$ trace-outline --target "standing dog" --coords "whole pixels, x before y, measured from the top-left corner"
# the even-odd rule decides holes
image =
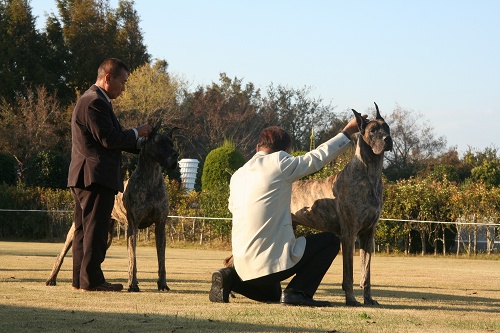
[[[172,132],[168,135],[158,133],[161,123],[157,123],[145,145],[140,151],[138,164],[131,177],[124,185],[125,189],[123,194],[119,193],[116,197],[112,215],[112,220],[108,234],[108,248],[112,241],[115,222],[127,225],[127,245],[129,257],[129,291],[139,291],[137,279],[136,250],[136,238],[138,229],[147,228],[154,223],[158,261],[158,290],[169,290],[166,281],[165,256],[166,241],[165,230],[165,223],[169,212],[168,195],[163,176],[161,171],[162,167],[174,169],[177,165],[178,154],[173,145]],[[54,264],[50,275],[46,282],[47,286],[56,285],[56,280],[66,254],[72,245],[74,233],[74,223],[68,232],[65,243]]]
[[[389,127],[380,114],[376,102],[376,119],[370,121],[362,117],[360,113],[353,110],[360,133],[357,143],[355,154],[353,158],[341,172],[325,179],[300,181],[293,184],[291,205],[292,219],[294,225],[299,224],[319,230],[332,232],[340,237],[342,245],[343,269],[343,279],[342,288],[345,293],[346,305],[353,306],[360,306],[359,302],[355,299],[353,291],[353,260],[356,237],[359,237],[361,265],[361,286],[364,290],[364,305],[378,305],[378,302],[371,298],[370,265],[373,242],[376,226],[382,210],[383,198],[382,170],[385,151],[392,150],[392,140]]]
[[[118,208],[123,206],[126,211],[127,231],[127,244],[129,263],[129,270],[128,291],[139,291],[137,278],[136,247],[137,233],[139,229],[143,229],[155,224],[155,236],[158,264],[158,290],[169,290],[166,281],[165,256],[166,241],[165,226],[169,211],[169,206],[167,190],[161,167],[173,169],[177,167],[178,154],[173,147],[172,132],[167,136],[159,134],[158,130],[161,124],[157,124],[139,155],[138,163],[129,180],[123,193],[123,205],[117,204]],[[116,196],[119,201],[120,196]]]

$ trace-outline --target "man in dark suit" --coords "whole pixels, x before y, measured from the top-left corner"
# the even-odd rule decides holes
[[[68,183],[75,201],[74,216],[75,230],[72,248],[73,258],[73,276],[72,289],[86,291],[119,291],[123,289],[122,284],[113,284],[106,282],[100,265],[105,259],[107,247],[107,235],[116,193],[123,191],[123,178],[120,168],[122,151],[138,153],[144,141],[151,132],[152,127],[146,124],[127,130],[122,129],[113,111],[111,100],[116,98],[124,91],[129,72],[127,67],[120,59],[108,58],[99,66],[96,82],[79,98],[73,112],[71,121],[72,141],[71,163],[69,168]]]

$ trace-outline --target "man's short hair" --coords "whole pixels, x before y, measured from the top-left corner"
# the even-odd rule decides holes
[[[270,149],[274,152],[281,151],[281,150],[285,151],[291,147],[291,139],[288,133],[284,130],[277,126],[271,126],[262,130],[259,137],[257,147],[259,151],[262,148],[266,148]]]
[[[123,68],[127,73],[129,73],[129,69],[127,65],[122,61],[116,58],[109,58],[104,60],[101,64],[98,69],[98,78],[102,78],[103,77],[107,74],[111,74],[111,77],[115,78],[119,75]]]

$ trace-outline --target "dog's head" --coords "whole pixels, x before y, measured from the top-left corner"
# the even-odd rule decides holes
[[[390,133],[390,129],[388,125],[385,121],[381,116],[379,110],[378,105],[374,102],[376,109],[376,119],[369,120],[361,116],[362,115],[353,109],[352,110],[356,118],[357,123],[361,138],[366,144],[370,146],[374,154],[379,155],[386,151],[391,151],[393,147],[393,142]]]
[[[162,168],[169,169],[175,169],[178,164],[178,159],[179,155],[177,151],[174,146],[173,137],[173,132],[177,127],[172,128],[168,134],[160,133],[161,125],[161,119],[154,127],[143,149],[146,150],[147,154],[157,162],[159,163]]]

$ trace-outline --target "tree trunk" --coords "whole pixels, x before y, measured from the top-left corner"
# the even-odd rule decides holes
[[[422,248],[421,253],[423,257],[426,253],[425,238],[425,231],[421,229],[419,229],[419,231],[421,242],[421,243]]]
[[[461,228],[458,224],[457,226],[457,246],[456,255],[458,256],[460,251],[461,237]]]
[[[474,236],[473,249],[474,255],[477,255],[477,230],[478,232],[477,227],[478,226],[474,226]]]
[[[446,229],[443,224],[441,228],[442,230],[442,235],[443,251],[443,255],[446,255],[446,244],[445,229]]]

